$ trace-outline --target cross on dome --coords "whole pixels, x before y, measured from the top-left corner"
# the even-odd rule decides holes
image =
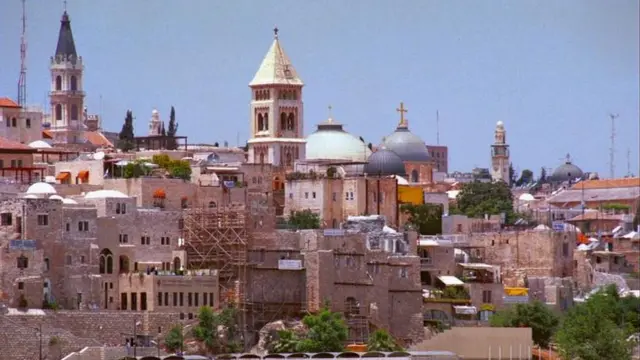
[[[278,34],[279,30],[277,26],[275,26],[273,30],[274,32],[274,38],[278,39],[276,38],[278,38]]]
[[[409,111],[404,107],[404,103],[402,101],[400,104],[400,107],[395,110],[400,113],[400,121],[398,127],[404,127],[406,128],[408,126],[407,121],[409,119],[405,119],[404,115]]]
[[[333,121],[332,110],[332,106],[330,105],[328,105],[328,118],[327,122],[330,123],[334,122]]]

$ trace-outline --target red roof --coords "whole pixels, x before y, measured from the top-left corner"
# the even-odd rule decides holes
[[[97,131],[93,131],[89,132],[85,132],[85,137],[87,141],[96,146],[101,147],[113,147],[113,145],[101,132]]]
[[[17,142],[1,137],[0,138],[0,150],[32,150],[34,153],[36,150],[24,144]]]
[[[0,97],[0,108],[19,108],[22,107],[11,99],[6,97]]]

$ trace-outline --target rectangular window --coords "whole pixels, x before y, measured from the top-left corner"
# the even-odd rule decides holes
[[[312,192],[312,198],[315,199],[316,197],[316,192]]]
[[[140,295],[140,299],[141,305],[140,310],[142,311],[146,311],[147,309],[147,296],[146,292],[141,292]]]
[[[18,289],[20,290],[24,290],[24,282],[18,282]]]
[[[309,193],[307,192],[305,192],[305,199],[308,199],[309,195]]]
[[[27,118],[25,122],[26,126],[26,128],[31,128],[31,119],[29,118]]]
[[[173,306],[178,306],[178,296],[176,292],[173,292]]]
[[[209,294],[209,306],[212,307],[214,306],[214,293],[212,292],[210,293]]]
[[[184,306],[184,294],[185,293],[181,292],[179,294],[179,302],[180,306]]]
[[[197,308],[199,305],[199,293],[194,293],[194,303]]]
[[[69,232],[70,230],[70,223],[66,223],[66,231]]]
[[[332,200],[335,201],[337,201],[337,193],[335,192],[333,192],[332,196]]]
[[[1,214],[0,215],[0,221],[2,226],[11,226],[12,224],[12,213],[3,213]]]
[[[352,192],[350,192],[350,200],[354,200],[354,193]]]
[[[138,310],[137,303],[137,293],[133,292],[131,294],[131,310],[137,311]]]
[[[190,308],[193,304],[191,303],[193,303],[192,294],[190,291],[187,295],[188,305]]]
[[[41,215],[37,215],[37,224],[40,226],[48,226],[49,222],[48,221],[48,215],[46,214],[39,214]]]
[[[162,306],[163,295],[160,291],[157,296],[157,300],[158,304],[156,305],[161,306]]]
[[[491,303],[492,301],[492,294],[491,290],[484,290],[482,294],[483,296],[483,303]]]
[[[126,214],[127,208],[126,209],[126,205],[124,202],[121,206],[121,214]]]
[[[120,309],[123,310],[127,310],[127,293],[121,293]]]
[[[115,210],[116,214],[120,214],[121,212],[121,208],[120,203],[116,203],[116,208]]]
[[[165,306],[169,306],[169,294],[170,293],[166,292],[164,294],[164,304]]]
[[[126,234],[120,234],[119,237],[119,243],[122,244],[127,244],[128,242],[128,235]]]
[[[79,221],[78,224],[78,231],[82,232],[86,232],[89,231],[89,225],[88,221]]]

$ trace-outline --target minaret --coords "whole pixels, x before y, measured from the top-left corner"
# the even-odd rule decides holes
[[[270,164],[278,166],[292,166],[295,160],[305,158],[305,144],[303,124],[303,110],[302,93],[303,83],[280,44],[278,36],[278,29],[275,27],[273,42],[249,86],[252,93],[252,99],[250,105],[250,138],[248,142],[248,162]]]
[[[509,146],[506,142],[506,134],[503,123],[502,121],[498,121],[496,126],[494,138],[494,143],[491,147],[492,164],[491,173],[493,181],[503,181],[509,184]]]
[[[151,136],[158,136],[162,134],[162,127],[163,125],[161,119],[160,121],[159,113],[157,109],[152,110],[152,116],[149,122],[149,131],[148,135]]]
[[[84,143],[83,111],[84,107],[83,76],[83,67],[82,58],[78,57],[72,33],[69,16],[66,9],[62,16],[58,40],[55,54],[51,59],[50,67],[51,79],[51,90],[50,94],[51,112],[50,128],[54,135],[54,141],[60,143]]]

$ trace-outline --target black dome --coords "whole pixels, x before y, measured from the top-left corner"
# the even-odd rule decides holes
[[[364,173],[375,176],[386,176],[391,175],[406,176],[406,171],[403,162],[399,155],[383,146],[370,155],[367,163],[364,167]]]
[[[550,177],[550,181],[557,182],[573,181],[579,178],[583,178],[584,174],[582,170],[577,166],[572,163],[568,155],[566,162],[555,169]]]

